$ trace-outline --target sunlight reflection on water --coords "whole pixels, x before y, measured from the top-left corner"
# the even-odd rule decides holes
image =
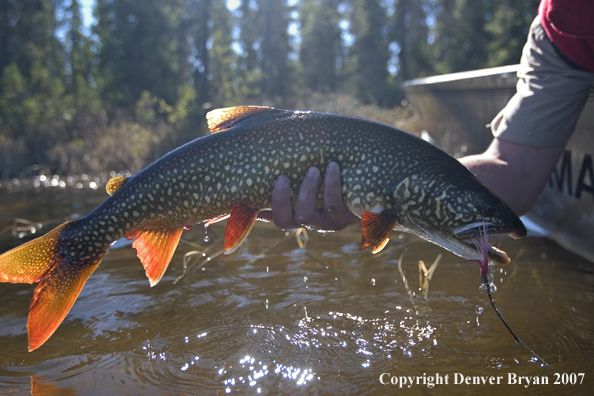
[[[503,375],[510,371],[522,375],[551,375],[534,356],[515,343],[492,310],[485,291],[480,289],[479,270],[474,266],[446,253],[431,282],[427,301],[418,289],[418,259],[430,262],[444,250],[405,235],[395,235],[386,249],[376,256],[358,252],[361,231],[355,228],[323,236],[312,233],[306,249],[300,249],[294,237],[267,225],[256,225],[243,247],[230,256],[220,256],[224,222],[209,227],[207,244],[202,226],[185,232],[171,265],[158,287],[151,288],[130,244],[114,246],[87,284],[67,318],[47,344],[33,353],[27,353],[26,317],[33,286],[0,283],[0,393],[28,394],[43,385],[80,395],[117,394],[368,394],[391,393],[397,390],[380,384],[378,377],[385,372],[413,375],[462,372],[466,375]],[[513,257],[510,266],[493,268],[493,283],[499,290],[494,297],[511,327],[529,345],[559,371],[594,373],[594,317],[590,314],[594,295],[594,267],[543,239],[533,238],[520,241],[503,240],[499,245]],[[99,204],[106,194],[89,188],[94,177],[67,179],[47,177],[38,188],[22,180],[0,192],[0,229],[13,230],[15,217],[31,222],[19,223],[22,239],[8,231],[0,234],[0,253],[32,237],[32,225],[36,233],[46,232],[67,218],[80,217]],[[537,394],[554,394],[563,391],[586,394],[590,388],[540,387],[535,389]],[[480,388],[481,395],[495,395],[520,389],[506,386]],[[406,247],[403,266],[410,295],[398,270],[398,259]],[[409,394],[427,394],[427,388],[409,388]],[[471,386],[460,390],[469,393],[478,389]],[[183,255],[194,252],[185,264]]]

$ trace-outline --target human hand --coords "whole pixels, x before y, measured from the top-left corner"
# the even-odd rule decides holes
[[[342,193],[340,171],[338,163],[332,162],[327,167],[324,181],[323,210],[316,209],[317,189],[320,179],[320,170],[314,166],[309,169],[300,187],[294,212],[290,195],[291,191],[290,181],[286,176],[282,175],[277,178],[272,194],[272,211],[260,211],[258,218],[273,220],[276,226],[282,229],[287,229],[304,227],[324,231],[338,231],[360,220],[348,210],[344,204]]]

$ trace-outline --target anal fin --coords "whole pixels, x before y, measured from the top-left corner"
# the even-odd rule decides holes
[[[183,229],[183,228],[176,229],[159,229],[135,230],[126,236],[127,240],[135,239],[132,245],[137,251],[137,255],[141,261],[145,270],[146,274],[149,279],[151,287],[156,285],[160,280],[165,272],[169,264],[179,242]]]
[[[362,244],[360,248],[360,252],[370,247],[373,247],[372,253],[375,254],[380,252],[385,247],[389,240],[391,234],[397,222],[397,217],[392,214],[384,212],[379,214],[370,212],[363,211],[361,212],[362,234]]]
[[[250,206],[243,204],[235,204],[233,208],[225,229],[224,248],[226,254],[230,254],[239,248],[251,230],[257,217],[259,210]]]

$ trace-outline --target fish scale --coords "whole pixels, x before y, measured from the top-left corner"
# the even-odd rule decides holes
[[[1,255],[0,260],[0,281],[38,283],[30,308],[28,321],[29,351],[38,348],[50,337],[70,310],[88,277],[92,274],[113,242],[123,237],[132,241],[152,287],[160,281],[171,259],[184,229],[193,224],[204,222],[208,224],[228,218],[225,230],[225,253],[231,253],[239,247],[250,232],[260,210],[271,208],[271,193],[278,175],[289,176],[294,204],[307,170],[313,166],[321,168],[323,180],[327,164],[335,161],[340,167],[344,202],[349,211],[362,219],[362,250],[371,247],[374,254],[383,249],[394,229],[415,234],[440,245],[463,257],[475,258],[481,255],[472,241],[481,226],[492,234],[526,235],[526,229],[510,208],[485,187],[460,163],[437,148],[413,135],[390,126],[355,117],[325,113],[281,110],[265,107],[245,106],[212,111],[206,116],[212,134],[197,139],[173,151],[130,178],[115,177],[109,181],[106,189],[111,196],[84,218],[63,224],[49,233]],[[489,258],[505,265],[510,259],[503,253],[491,247]],[[323,186],[320,181],[316,206],[323,208]]]

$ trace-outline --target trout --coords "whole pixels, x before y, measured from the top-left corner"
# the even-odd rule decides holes
[[[0,282],[37,283],[30,306],[27,324],[29,351],[39,348],[56,330],[71,308],[89,276],[93,273],[112,244],[123,236],[132,241],[151,285],[156,285],[162,277],[174,253],[183,230],[194,223],[211,223],[228,218],[224,238],[225,253],[231,253],[241,245],[255,223],[259,211],[271,208],[271,192],[278,175],[287,175],[291,181],[292,194],[295,198],[306,172],[312,165],[324,170],[331,161],[338,163],[341,170],[343,198],[347,209],[360,218],[362,226],[362,251],[370,247],[375,254],[386,245],[393,230],[412,233],[441,246],[460,256],[472,259],[482,257],[473,241],[485,228],[491,235],[504,234],[519,237],[526,236],[526,229],[515,213],[454,158],[412,134],[384,124],[355,117],[308,111],[292,111],[256,106],[242,106],[211,111],[206,116],[211,133],[179,147],[130,178],[114,177],[107,184],[108,198],[87,216],[62,224],[45,235],[0,255]],[[490,246],[487,254],[492,263],[508,264],[510,260],[505,253]],[[318,207],[322,207],[322,190],[318,194]]]

